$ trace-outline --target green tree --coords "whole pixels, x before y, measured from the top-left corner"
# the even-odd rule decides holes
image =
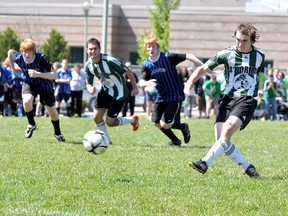
[[[20,44],[21,39],[19,38],[14,30],[9,27],[5,30],[5,31],[0,34],[0,48],[1,46],[0,53],[0,60],[3,61],[7,58],[7,52],[9,49],[18,50],[19,50]]]
[[[151,15],[150,17],[150,21],[153,27],[152,32],[156,35],[157,35],[159,42],[161,51],[165,51],[164,52],[169,50],[169,46],[170,24],[170,14],[171,10],[176,10],[180,5],[180,0],[153,0],[154,3],[156,7],[155,11],[154,9],[148,8],[149,11]],[[143,46],[143,41],[147,34],[147,33],[146,29],[143,34],[141,34],[139,38],[137,40],[138,48],[139,46],[138,53],[139,57],[137,61],[138,65],[142,62],[147,58],[147,54]]]
[[[60,61],[61,61],[64,59],[68,59],[70,58],[67,46],[67,42],[63,36],[55,29],[52,29],[50,33],[50,37],[48,38],[46,43],[42,46],[41,51],[41,52],[45,53],[51,62]]]

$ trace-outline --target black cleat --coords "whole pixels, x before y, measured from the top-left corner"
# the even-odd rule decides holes
[[[36,125],[32,126],[33,125],[27,125],[25,132],[25,136],[24,134],[25,138],[31,138],[33,134],[33,131],[36,130],[37,126]]]
[[[181,146],[181,140],[178,139],[178,141],[171,141],[170,140],[169,145],[174,146]]]
[[[205,174],[208,169],[208,167],[205,161],[199,160],[200,161],[193,162],[189,162],[189,166],[201,173],[204,174]]]
[[[66,141],[63,135],[62,134],[58,135],[54,134],[56,135],[54,135],[56,139],[60,142],[65,142]]]
[[[246,173],[249,177],[253,178],[257,178],[260,177],[260,174],[257,172],[255,167],[251,164],[250,164],[246,170],[245,169],[244,176]]]
[[[184,142],[187,143],[190,141],[191,135],[190,137],[190,132],[189,127],[187,123],[184,123],[185,126],[184,129],[181,130],[184,138]]]

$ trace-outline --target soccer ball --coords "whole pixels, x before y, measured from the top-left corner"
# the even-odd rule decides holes
[[[83,144],[87,151],[97,155],[104,153],[107,149],[109,145],[110,141],[109,137],[103,132],[99,130],[91,130],[86,133],[83,138]]]

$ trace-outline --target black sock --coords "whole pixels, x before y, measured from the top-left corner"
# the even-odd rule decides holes
[[[29,112],[26,112],[27,120],[28,118],[28,123],[33,126],[37,125],[36,124],[34,118],[34,111],[33,110]]]
[[[185,128],[185,124],[183,123],[174,123],[172,126],[173,129],[183,130]]]
[[[162,128],[160,129],[171,141],[176,142],[179,140],[176,135],[175,135],[171,129],[166,129]]]
[[[54,127],[54,131],[55,135],[60,135],[61,134],[60,125],[59,119],[56,121],[51,120],[52,123]]]

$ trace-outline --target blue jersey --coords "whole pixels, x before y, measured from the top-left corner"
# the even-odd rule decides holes
[[[35,57],[32,63],[26,63],[21,53],[19,52],[16,56],[14,60],[15,63],[22,69],[23,73],[24,82],[28,84],[32,89],[37,89],[38,91],[45,92],[53,92],[54,90],[54,82],[55,81],[41,78],[31,78],[28,73],[28,69],[33,69],[39,72],[45,73],[53,71],[52,70],[52,65],[44,54],[37,52],[35,53]]]
[[[66,93],[71,94],[71,92],[70,83],[57,83],[56,92],[59,93]],[[57,72],[57,79],[67,79],[71,80],[72,79],[72,75],[71,71],[67,69],[66,71],[61,70],[63,69],[58,69]]]
[[[9,81],[12,77],[11,71],[6,68],[0,66],[0,80],[1,84],[3,84],[7,81]]]
[[[171,102],[184,101],[185,97],[183,90],[183,82],[180,78],[179,74],[175,66],[186,59],[186,54],[167,53],[161,52],[160,53],[158,60],[154,62],[148,58],[143,62],[142,66],[143,80],[157,79],[157,85],[156,87],[158,91],[157,97],[156,101],[163,102]]]

